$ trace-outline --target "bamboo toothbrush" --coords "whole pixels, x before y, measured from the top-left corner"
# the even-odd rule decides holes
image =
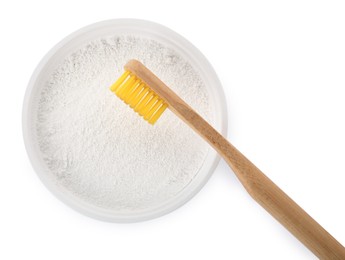
[[[148,69],[138,61],[132,60],[125,65],[125,73],[112,85],[110,89],[127,104],[128,104],[140,115],[152,125],[156,122],[167,107],[183,120],[211,145],[224,159],[232,169],[244,187],[251,196],[254,199],[318,257],[322,259],[345,259],[345,248],[320,225],[289,197],[231,144],[189,106]]]

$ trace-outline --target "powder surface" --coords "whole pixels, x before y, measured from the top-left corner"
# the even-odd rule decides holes
[[[37,137],[44,160],[51,173],[51,177],[59,187],[90,204],[103,208],[123,212],[131,212],[157,206],[180,192],[191,182],[202,166],[209,148],[207,144],[168,109],[153,127],[135,113],[108,89],[123,72],[123,65],[129,60],[134,58],[141,61],[203,116],[210,120],[212,108],[206,88],[200,77],[190,64],[170,48],[154,40],[135,36],[121,35],[92,41],[65,58],[63,62],[59,64],[43,87],[40,95],[37,119]]]

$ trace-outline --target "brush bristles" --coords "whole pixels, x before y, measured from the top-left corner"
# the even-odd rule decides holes
[[[167,108],[167,104],[143,82],[129,71],[125,71],[123,75],[109,88],[113,92],[121,99],[132,108],[148,122],[153,125],[159,118],[165,110]]]

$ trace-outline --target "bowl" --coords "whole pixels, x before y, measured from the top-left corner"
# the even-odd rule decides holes
[[[175,196],[156,207],[145,210],[139,212],[123,214],[109,209],[105,209],[86,202],[78,197],[66,192],[62,189],[49,177],[49,170],[44,163],[37,139],[35,125],[35,119],[38,107],[38,97],[42,86],[56,65],[64,57],[76,50],[83,44],[96,38],[128,32],[137,35],[148,37],[163,43],[173,49],[189,62],[200,75],[208,90],[213,107],[214,107],[212,124],[222,135],[226,136],[227,124],[227,107],[222,87],[212,66],[198,49],[180,35],[164,26],[149,21],[133,19],[116,19],[96,23],[85,27],[73,33],[65,38],[49,51],[40,62],[34,72],[29,82],[25,95],[22,116],[23,137],[27,153],[34,169],[38,176],[46,187],[59,199],[74,209],[86,215],[103,221],[120,222],[134,222],[146,220],[158,217],[170,212],[184,204],[189,200],[204,186],[216,167],[219,161],[219,157],[213,149],[210,149],[201,168],[190,183],[180,192]]]

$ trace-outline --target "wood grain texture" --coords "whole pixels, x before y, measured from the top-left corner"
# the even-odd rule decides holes
[[[320,225],[289,197],[251,162],[199,115],[149,70],[139,62],[135,60],[131,60],[125,65],[125,69],[130,71],[142,80],[168,104],[170,109],[190,126],[216,150],[230,166],[244,187],[254,200],[255,200],[294,235],[298,239],[317,256],[321,259],[345,259],[345,248]]]

